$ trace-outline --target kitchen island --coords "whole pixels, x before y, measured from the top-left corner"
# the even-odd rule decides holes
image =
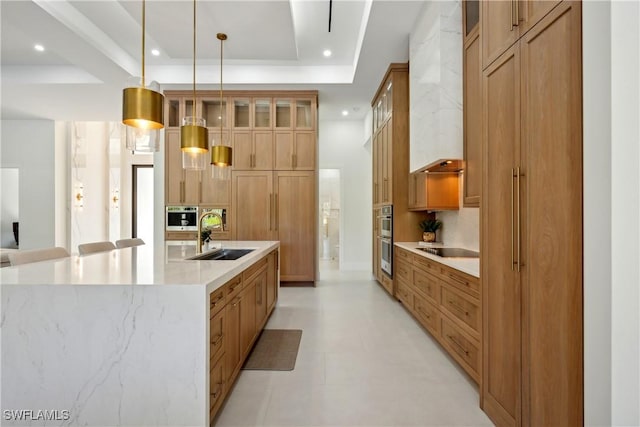
[[[171,245],[159,250],[143,246],[6,268],[0,270],[1,314],[1,404],[3,425],[62,425],[199,426],[208,425],[218,409],[274,306],[277,298],[279,241],[252,241],[248,242],[224,242],[224,247],[255,249],[248,254],[234,261],[183,260],[181,254],[193,255],[193,247]]]

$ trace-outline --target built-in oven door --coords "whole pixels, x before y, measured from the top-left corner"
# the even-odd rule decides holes
[[[381,210],[381,214],[378,218],[380,223],[380,236],[392,238],[393,219],[392,212],[392,206],[383,206]]]
[[[198,211],[198,207],[190,207],[184,206],[174,207],[168,206],[166,209],[166,231],[197,231]]]
[[[392,242],[390,238],[381,237],[380,242],[381,246],[380,250],[381,262],[381,269],[385,272],[390,276],[392,276]]]

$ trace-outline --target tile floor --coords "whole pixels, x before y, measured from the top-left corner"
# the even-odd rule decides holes
[[[302,329],[303,333],[295,369],[287,372],[267,371],[241,371],[234,388],[218,418],[216,426],[470,426],[491,425],[490,421],[479,408],[477,387],[410,316],[397,301],[393,299],[366,273],[343,273],[336,270],[323,270],[316,288],[281,288],[279,302],[266,327]]]

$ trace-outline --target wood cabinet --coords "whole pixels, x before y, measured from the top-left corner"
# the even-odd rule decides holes
[[[373,115],[372,154],[372,188],[374,229],[372,238],[373,242],[373,260],[374,276],[389,292],[393,293],[393,279],[380,270],[380,244],[378,224],[380,214],[376,210],[382,206],[393,205],[393,240],[398,241],[416,241],[421,239],[421,231],[418,226],[419,221],[426,218],[426,213],[409,211],[410,199],[408,188],[410,184],[409,173],[409,93],[408,64],[393,63],[389,66],[371,103]]]
[[[316,152],[315,133],[311,131],[275,131],[275,161],[274,170],[316,170]]]
[[[270,312],[275,306],[277,300],[279,288],[279,251],[272,251],[268,257],[266,296],[267,311]]]
[[[234,212],[233,231],[234,240],[279,240],[281,245],[280,272],[280,281],[315,281],[315,241],[314,237],[315,223],[315,172],[253,172],[233,171]]]
[[[225,353],[227,370],[226,374],[229,385],[240,368],[241,358],[241,297],[237,296],[230,300],[225,309],[225,315],[227,322],[226,326],[225,349]]]
[[[581,4],[565,1],[556,6],[485,70],[483,76],[483,100],[484,122],[483,149],[488,167],[484,167],[481,234],[483,311],[483,356],[482,407],[497,425],[582,425],[583,419],[582,227]],[[521,2],[530,17],[544,13],[537,5]]]
[[[432,211],[455,210],[459,209],[459,173],[433,173],[415,172],[409,175],[409,185],[408,189],[409,193],[409,210],[422,211]]]
[[[482,50],[482,59],[483,69],[487,67],[546,15],[558,4],[561,0],[508,0],[504,1],[482,1],[481,14]]]
[[[182,154],[180,144],[180,133],[179,129],[167,129],[165,132],[165,203],[168,205],[196,205],[200,202],[202,193],[201,184],[201,173],[198,171],[186,171],[182,169]]]
[[[428,258],[395,246],[396,272],[394,279],[397,298],[420,323],[444,348],[476,382],[480,383],[482,362],[482,306],[479,279]]]
[[[273,170],[273,131],[234,131],[232,134],[233,144],[232,142],[233,152],[233,166],[234,170]]]
[[[465,164],[463,178],[463,207],[480,207],[482,181],[482,76],[480,27],[477,20],[475,26],[469,29],[470,22],[474,22],[475,15],[463,20],[465,27],[465,38],[463,50],[463,151]],[[478,2],[466,0],[463,10],[466,17],[467,12],[473,15],[476,11],[473,6],[478,7]]]

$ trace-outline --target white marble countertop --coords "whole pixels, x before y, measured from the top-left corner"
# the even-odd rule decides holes
[[[237,260],[232,261],[190,260],[184,259],[195,255],[195,242],[178,242],[168,241],[156,248],[146,245],[81,256],[73,256],[61,259],[28,264],[0,269],[0,282],[1,286],[16,285],[148,285],[207,285],[209,293],[226,282],[274,249],[279,247],[279,241],[220,241],[215,243],[225,248],[243,248],[255,250]]]
[[[416,249],[421,246],[416,242],[394,242],[395,246],[399,247],[421,256],[428,258],[445,265],[476,277],[480,278],[480,273],[479,258],[446,258]],[[428,245],[431,247],[453,247],[449,245],[438,244]]]

